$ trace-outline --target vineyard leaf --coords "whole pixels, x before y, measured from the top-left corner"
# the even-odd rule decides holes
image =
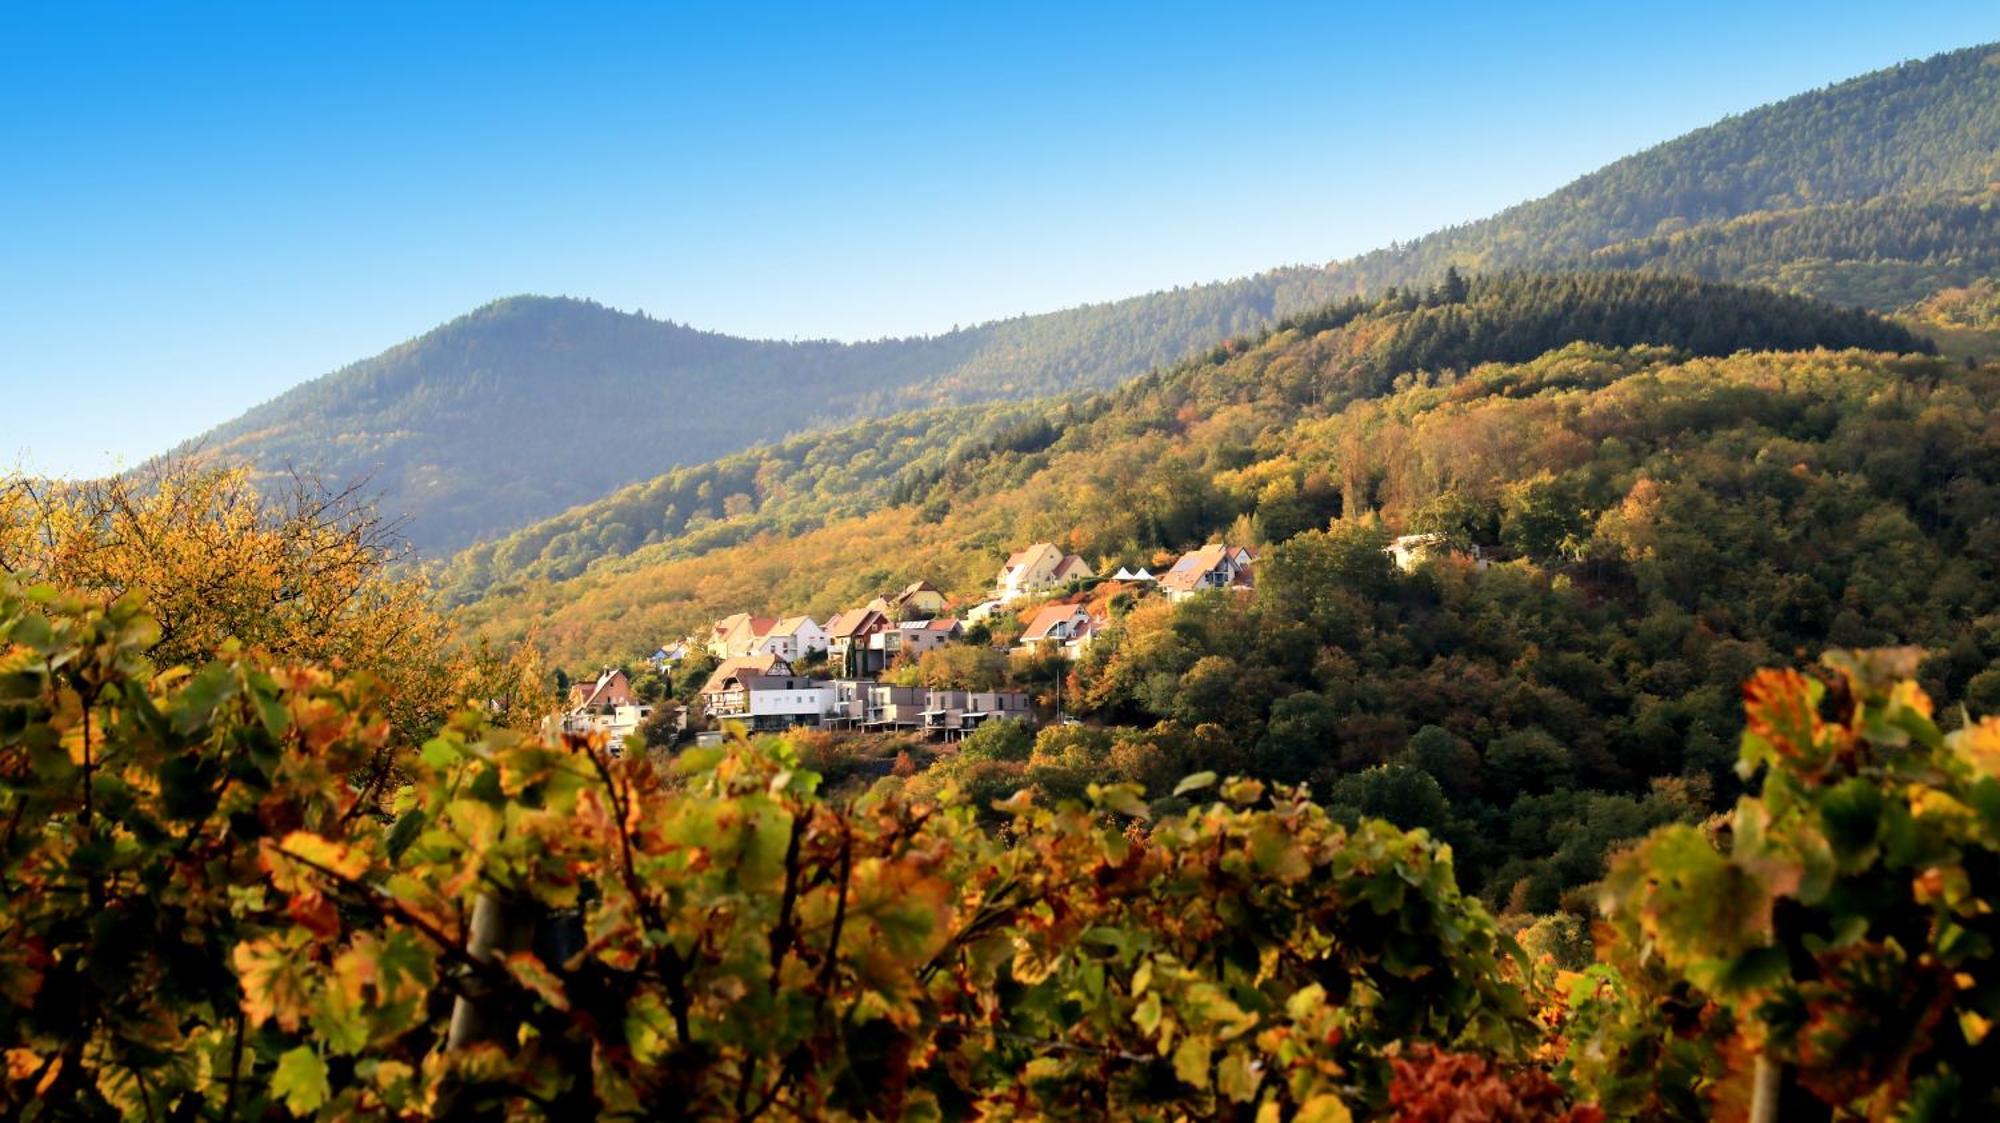
[[[326,1066],[312,1047],[301,1045],[281,1055],[271,1082],[271,1091],[282,1099],[292,1114],[302,1116],[314,1112],[330,1098],[331,1093]]]

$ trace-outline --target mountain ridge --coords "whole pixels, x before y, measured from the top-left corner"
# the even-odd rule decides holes
[[[1889,68],[1744,112],[1590,172],[1553,193],[1420,238],[1323,266],[1287,266],[1246,277],[975,325],[939,336],[852,343],[745,340],[564,298],[513,298],[492,303],[406,343],[295,388],[208,433],[200,442],[269,471],[294,463],[339,478],[373,476],[391,516],[408,516],[413,541],[430,554],[446,553],[668,470],[829,424],[920,408],[1104,387],[1332,299],[1432,281],[1447,269],[1676,266],[1714,280],[1750,279],[1887,310],[2000,272],[2000,236],[1992,194],[2000,169],[2000,53],[1983,45]],[[1791,214],[1735,227],[1748,216]]]
[[[896,507],[918,507],[925,522],[943,517],[960,499],[991,491],[1015,469],[1069,443],[1070,435],[1169,387],[1201,383],[1210,402],[1281,402],[1303,417],[1393,395],[1412,379],[1451,382],[1486,364],[1529,361],[1550,350],[1581,343],[1605,347],[1650,346],[1689,357],[1825,348],[1908,353],[1933,349],[1907,329],[1878,317],[1764,289],[1643,274],[1500,275],[1461,282],[1462,290],[1336,302],[1111,389],[1017,403],[990,403],[869,420],[673,471],[461,552],[440,572],[440,585],[455,604],[515,595],[524,583],[562,585],[601,565],[628,569],[699,556],[772,534],[787,538]],[[1238,357],[1262,353],[1283,358],[1245,365]]]

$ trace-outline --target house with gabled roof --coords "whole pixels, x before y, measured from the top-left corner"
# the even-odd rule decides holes
[[[607,667],[595,678],[587,682],[578,682],[571,685],[568,701],[568,712],[573,713],[611,709],[630,704],[635,700],[628,677],[622,669]]]
[[[882,669],[883,663],[880,651],[870,651],[868,638],[892,625],[886,614],[873,608],[861,608],[837,614],[828,621],[823,629],[827,637],[829,666],[837,673],[845,677],[864,677]]]
[[[691,637],[660,646],[647,660],[648,666],[659,673],[673,670],[688,658],[696,646],[694,641]]]
[[[927,581],[919,580],[905,587],[888,601],[891,617],[901,621],[934,619],[946,611],[947,601],[943,593]]]
[[[1091,627],[1092,618],[1084,606],[1071,604],[1052,604],[1043,606],[1025,618],[1025,628],[1015,648],[1018,652],[1038,652],[1052,648],[1063,649],[1080,633]]]
[[[702,692],[703,705],[710,718],[719,721],[740,721],[754,731],[818,725],[835,710],[835,690],[831,683],[792,674],[788,666],[783,673],[763,673],[749,666],[738,666],[725,672],[720,667]]]
[[[963,627],[956,618],[944,617],[930,620],[903,621],[882,629],[868,637],[868,648],[881,653],[884,667],[894,662],[900,657],[912,661],[963,636]]]
[[[797,662],[828,651],[828,636],[822,627],[809,616],[800,615],[779,619],[768,634],[758,641],[756,649],[780,655],[789,661]]]
[[[753,674],[790,676],[795,672],[792,664],[781,656],[767,652],[754,655],[733,657],[725,660],[717,666],[699,692],[704,696],[721,688],[721,684],[731,676],[748,673]]]
[[[718,659],[726,659],[730,654],[724,649],[727,636],[751,616],[747,613],[738,612],[716,620],[702,640],[702,646]]]
[[[1066,554],[1052,543],[1042,542],[1011,554],[1002,568],[997,579],[995,597],[1003,602],[1010,602],[1030,593],[1060,587],[1074,579],[1094,577],[1094,571],[1079,555]]]
[[[715,633],[719,633],[708,645],[711,652],[722,660],[756,653],[779,622],[774,618],[754,616],[739,612],[716,623]]]
[[[1069,636],[1063,643],[1064,656],[1073,661],[1079,659],[1088,649],[1097,637],[1109,628],[1111,622],[1105,617],[1091,615],[1080,625],[1072,629]]]
[[[1222,544],[1211,544],[1182,555],[1172,568],[1159,578],[1159,583],[1171,599],[1178,601],[1205,591],[1228,588],[1249,589],[1253,584],[1252,571],[1255,556],[1247,548]]]

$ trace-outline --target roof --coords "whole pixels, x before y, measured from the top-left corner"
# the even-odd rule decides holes
[[[746,613],[736,613],[717,622],[712,637],[727,643],[746,633],[750,640],[762,639],[770,634],[777,621],[773,618],[752,616]]]
[[[1080,615],[1088,617],[1087,613],[1081,606],[1065,604],[1046,605],[1037,610],[1029,620],[1026,629],[1021,637],[1021,642],[1032,642],[1048,638],[1053,629],[1071,621]]]
[[[942,597],[942,592],[927,581],[919,580],[908,585],[896,595],[895,600],[901,602],[924,593],[929,593]]]
[[[789,674],[763,674],[747,673],[738,677],[744,690],[752,692],[774,690],[798,691],[818,688],[829,684],[821,681]]]
[[[949,632],[960,629],[960,621],[954,617],[941,617],[923,622],[919,625],[927,631]]]
[[[589,688],[581,701],[576,703],[572,708],[577,709],[587,708],[596,703],[610,688],[613,682],[624,677],[623,672],[617,668],[606,668]],[[572,686],[571,695],[573,699],[584,690],[583,683]]]
[[[1182,555],[1168,572],[1160,578],[1160,583],[1170,588],[1185,590],[1196,588],[1201,576],[1215,570],[1227,560],[1234,560],[1237,565],[1247,564],[1254,558],[1247,549],[1217,543],[1213,543]]]
[[[1040,542],[1009,555],[1003,571],[1011,571],[1031,565],[1043,552],[1060,553],[1052,542]],[[1059,564],[1062,559],[1058,557]]]
[[[784,674],[790,671],[790,665],[782,656],[767,652],[756,655],[736,657],[725,660],[718,665],[699,692],[706,695],[721,690],[729,679],[750,675]]]
[[[885,615],[873,609],[863,608],[840,613],[829,619],[823,629],[831,639],[850,638],[877,630],[888,623]]]
[[[810,616],[804,615],[782,618],[772,628],[770,634],[777,636],[795,636],[803,628],[809,626],[817,628],[817,624]]]
[[[1062,557],[1052,572],[1052,578],[1060,580],[1073,576],[1093,576],[1092,568],[1078,555],[1070,554]]]

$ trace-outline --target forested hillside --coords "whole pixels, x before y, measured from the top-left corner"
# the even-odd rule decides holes
[[[1073,794],[1090,782],[1158,783],[1170,772],[1208,768],[1311,783],[1338,805],[1429,828],[1453,842],[1467,886],[1540,912],[1598,876],[1608,846],[1655,823],[1704,814],[1734,799],[1735,684],[1752,668],[1836,645],[1920,644],[1935,654],[1922,673],[1939,694],[1999,705],[2000,611],[2000,371],[1914,353],[1912,337],[1879,319],[1750,288],[1616,274],[1495,279],[1324,310],[1271,334],[1011,425],[1024,439],[962,443],[953,456],[911,456],[877,511],[798,533],[798,507],[769,527],[744,510],[745,544],[690,558],[667,541],[561,581],[519,580],[460,610],[460,625],[503,641],[531,637],[571,667],[636,656],[731,611],[829,613],[914,579],[972,599],[1012,548],[1047,538],[1099,565],[1159,565],[1180,550],[1218,539],[1260,548],[1255,597],[1126,601],[1064,686],[1072,709],[1117,728],[1045,733],[1030,757],[963,755],[943,773],[998,797],[1023,784]],[[1447,561],[1404,574],[1384,554],[1391,534],[1432,530],[1497,562],[1485,571]]]
[[[1889,196],[1858,202],[1761,212],[1613,244],[1568,263],[1578,268],[1648,270],[1766,285],[1782,290],[1808,293],[1836,303],[1889,310],[1925,299],[1941,289],[1963,286],[2000,274],[2000,196],[1990,191],[1957,195]]]
[[[934,337],[860,343],[759,341],[734,338],[567,299],[520,297],[499,301],[378,356],[299,387],[206,435],[199,443],[227,457],[247,459],[270,473],[307,466],[339,481],[368,477],[389,515],[404,518],[410,539],[425,551],[449,550],[681,465],[701,463],[812,427],[942,403],[1036,396],[1076,386],[1103,386],[1267,322],[1277,310],[1310,306],[1331,291],[1323,271],[1299,268],[1040,316],[999,321]]]
[[[274,473],[294,464],[342,481],[367,476],[419,547],[438,553],[507,531],[625,485],[817,426],[918,408],[1100,388],[1333,299],[1437,282],[1447,267],[1488,273],[1512,268],[1653,269],[1724,280],[1747,280],[1889,311],[1996,274],[1994,182],[2000,179],[2000,66],[1987,46],[1911,63],[1755,110],[1606,167],[1539,201],[1356,259],[980,325],[933,337],[858,344],[744,341],[563,299],[519,298],[494,304],[391,351],[298,388],[207,435],[206,444]]]
[[[1516,206],[1493,217],[1343,263],[1344,278],[1361,288],[1403,283],[1453,265],[1490,270],[1578,257],[1620,242],[1671,235],[1699,225],[1752,214],[1861,203],[1882,196],[1922,197],[1937,192],[1987,191],[2000,181],[2000,50],[1988,44],[1890,68],[1744,113],[1607,166],[1543,198]],[[1824,223],[1868,227],[1876,217],[1837,208]],[[1651,264],[1631,256],[1624,265]]]
[[[1138,388],[1041,404],[1005,404],[915,413],[797,438],[656,478],[459,554],[445,572],[444,585],[454,601],[468,601],[495,584],[566,577],[638,549],[653,561],[694,555],[765,533],[792,535],[843,517],[928,495],[933,507],[985,484],[979,476],[995,456],[1039,454],[1082,417],[1116,411],[1161,379],[1227,377],[1210,363],[1198,363],[1144,379]],[[1463,371],[1480,362],[1525,360],[1567,343],[1662,344],[1700,355],[1821,347],[1913,352],[1929,346],[1906,330],[1874,317],[1762,290],[1628,274],[1449,279],[1432,291],[1328,305],[1281,324],[1281,332],[1315,336],[1310,406],[1321,409],[1388,391],[1398,377],[1417,371]],[[1253,344],[1239,342],[1217,348],[1212,359]]]

